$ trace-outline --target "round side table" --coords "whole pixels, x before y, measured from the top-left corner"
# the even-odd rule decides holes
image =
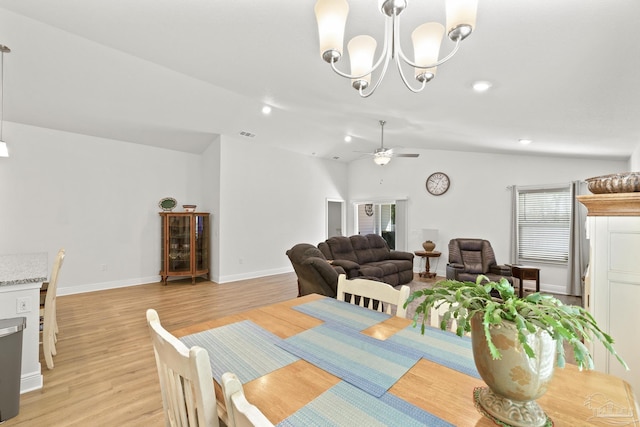
[[[430,263],[429,258],[438,258],[441,256],[441,252],[435,251],[414,251],[415,255],[425,260],[425,270],[419,273],[419,277],[432,278],[436,276],[436,272],[430,272]]]

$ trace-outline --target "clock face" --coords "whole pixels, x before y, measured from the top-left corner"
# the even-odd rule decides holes
[[[434,195],[441,195],[445,193],[449,189],[450,181],[448,176],[444,173],[440,172],[437,172],[430,175],[427,179],[426,184],[426,188],[428,192]]]

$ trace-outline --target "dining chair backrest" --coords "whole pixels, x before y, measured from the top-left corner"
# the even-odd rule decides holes
[[[410,293],[410,288],[404,284],[399,290],[388,284],[378,281],[360,278],[347,279],[346,275],[342,274],[338,276],[337,299],[351,303],[356,303],[356,297],[360,297],[358,305],[374,310],[374,301],[380,301],[377,307],[377,311],[383,311],[391,315],[391,305],[396,305],[396,310],[395,315],[399,317],[406,317],[406,308],[404,308],[404,304]],[[349,294],[348,300],[345,294]]]
[[[53,369],[54,365],[53,358],[57,353],[55,345],[57,341],[57,335],[58,334],[56,300],[58,279],[65,256],[65,250],[61,248],[58,252],[53,265],[51,276],[48,283],[42,313],[42,336],[43,352],[46,364],[48,369]]]
[[[228,372],[223,374],[222,379],[222,387],[228,419],[227,427],[273,427],[273,425],[259,409],[254,405],[248,402],[245,396],[242,385],[235,374]]]
[[[179,340],[162,327],[157,312],[152,309],[148,309],[146,315],[154,351],[160,383],[166,427],[218,427],[219,423],[215,393],[211,368],[207,351],[200,347],[195,346],[189,349]]]
[[[441,325],[442,318],[449,308],[449,304],[444,304],[444,303],[436,307],[431,307],[430,312],[430,326],[440,329]],[[448,325],[447,329],[455,333],[457,330],[457,321],[453,318],[448,320]]]

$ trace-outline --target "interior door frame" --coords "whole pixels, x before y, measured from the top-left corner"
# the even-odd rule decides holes
[[[325,207],[325,240],[332,236],[329,235],[329,228],[331,221],[330,215],[332,214],[332,210],[330,208],[331,203],[340,203],[340,225],[341,235],[345,236],[346,224],[346,201],[342,199],[334,198],[326,198]]]

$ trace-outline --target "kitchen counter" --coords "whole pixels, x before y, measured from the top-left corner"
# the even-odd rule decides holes
[[[47,268],[48,254],[44,253],[19,254],[0,255],[0,286],[17,285],[21,284],[43,282],[47,280],[48,273]]]
[[[5,319],[22,317],[26,318],[26,326],[23,331],[22,346],[21,379],[20,388],[21,393],[42,388],[43,380],[39,358],[39,295],[42,283],[48,280],[48,253],[13,254],[0,255],[0,319]]]

